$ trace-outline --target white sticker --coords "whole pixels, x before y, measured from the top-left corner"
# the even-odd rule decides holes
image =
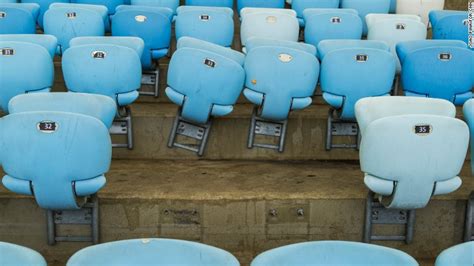
[[[446,52],[447,53],[441,53],[438,55],[438,59],[442,61],[450,61],[452,59],[452,55],[451,54]]]
[[[291,59],[293,59],[291,55],[287,54],[279,54],[278,59],[282,62],[287,63],[291,61],[293,60]]]
[[[143,15],[137,15],[136,17],[135,15],[135,20],[140,23],[142,23],[146,21],[147,19],[147,17]]]
[[[0,19],[4,18],[8,15],[7,14],[6,12],[0,12]]]
[[[266,17],[266,22],[269,23],[276,23],[277,21],[277,17],[273,16],[270,16]]]

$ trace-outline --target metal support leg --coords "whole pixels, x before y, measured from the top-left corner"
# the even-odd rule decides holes
[[[366,201],[364,236],[363,242],[369,243],[372,241],[405,241],[408,245],[413,241],[415,217],[415,210],[407,210],[387,209],[373,196],[375,196],[373,192],[369,192]],[[373,224],[388,225],[405,225],[405,235],[375,235],[373,232]]]
[[[144,71],[142,77],[142,84],[147,85],[154,85],[154,90],[150,92],[151,91],[146,91],[140,90],[140,95],[151,96],[158,97],[159,95],[159,66],[157,63],[156,69],[151,71]]]
[[[464,240],[465,242],[472,241],[474,240],[474,233],[473,229],[474,225],[474,190],[470,195],[468,200],[467,203],[466,209],[466,213],[465,218],[466,216],[465,225],[464,236]]]
[[[109,131],[111,135],[126,135],[127,139],[126,143],[113,143],[111,147],[118,148],[124,148],[133,149],[133,124],[131,111],[129,107],[120,107],[117,113],[117,115]]]
[[[209,136],[209,133],[211,128],[212,122],[211,120],[204,124],[198,124],[185,120],[180,114],[182,110],[179,110],[172,127],[169,138],[168,145],[169,148],[177,147],[180,148],[195,152],[200,156],[202,156],[205,150]],[[177,137],[179,135],[193,139],[197,141],[197,144],[193,144],[177,143]]]
[[[248,143],[247,147],[250,149],[254,147],[265,148],[278,150],[280,153],[284,151],[285,142],[288,120],[280,121],[272,121],[266,120],[262,118],[257,116],[258,108],[255,108],[252,115],[250,127],[249,132]],[[277,145],[265,143],[255,143],[256,135],[260,135],[272,137],[276,137],[278,142]]]
[[[334,118],[334,114],[335,110],[330,108],[328,115],[327,123],[326,144],[326,150],[328,151],[334,148],[359,149],[360,141],[360,134],[359,129],[357,123],[344,121]],[[356,137],[355,143],[333,144],[333,136],[351,136]]]

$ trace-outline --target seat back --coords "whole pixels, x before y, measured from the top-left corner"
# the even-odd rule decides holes
[[[166,55],[170,44],[171,36],[171,22],[170,17],[172,12],[169,8],[151,7],[129,6],[120,6],[112,19],[112,36],[135,36],[143,39],[145,45],[141,60],[143,68],[148,69],[154,69],[153,58],[153,51],[164,50],[163,55]]]
[[[355,10],[351,9],[307,9],[302,13],[304,14],[305,26],[304,32],[305,36],[305,42],[317,46],[321,40],[332,39],[361,39],[363,26],[362,27],[362,22]]]
[[[37,252],[31,249],[21,246],[4,242],[0,242],[0,254],[2,254],[2,264],[9,265],[29,265],[46,266],[47,264],[45,259]]]
[[[368,30],[367,25],[365,19],[366,15],[370,13],[388,13],[390,9],[391,0],[341,0],[341,8],[346,8],[353,9],[357,10],[363,24],[363,35],[365,36]]]
[[[285,47],[304,51],[311,54],[316,56],[317,52],[316,47],[310,44],[308,44],[300,42],[296,42],[280,40],[276,40],[264,38],[252,37],[247,41],[247,45],[246,47],[248,52],[256,48],[264,46],[268,46]]]
[[[108,171],[111,160],[111,142],[108,130],[102,122],[94,117],[71,113],[59,112],[26,112],[13,114],[2,118],[0,122],[1,146],[1,160],[3,169],[7,175],[3,179],[3,184],[12,191],[33,195],[41,208],[56,210],[78,209],[80,205],[76,202],[76,195],[80,195],[78,188],[83,187],[81,182],[94,183],[98,178],[103,183],[98,186],[92,185],[95,189],[94,193],[102,187],[105,182],[103,174]]]
[[[139,56],[141,57],[144,47],[144,43],[142,39],[137,37],[118,37],[102,36],[100,37],[79,37],[75,38],[70,41],[70,47],[74,46],[94,44],[108,44],[128,47],[136,51]]]
[[[429,16],[432,27],[433,35],[433,39],[441,39],[460,40],[468,43],[468,11],[451,11],[447,10],[443,11],[440,11],[434,11],[430,12]]]
[[[216,265],[225,266],[239,266],[239,263],[233,255],[226,251],[210,246],[194,242],[180,240],[164,239],[137,239],[133,240],[126,240],[106,243],[85,248],[74,254],[67,262],[67,266],[86,265],[122,264],[135,265],[167,265],[198,266]],[[135,254],[133,257],[127,254]]]
[[[441,266],[460,265],[458,266],[464,265],[469,266],[474,264],[474,255],[472,255],[474,250],[474,241],[468,242],[451,247],[445,250],[439,254],[435,262],[435,266]]]
[[[383,265],[395,265],[416,266],[419,264],[410,255],[398,250],[381,246],[355,242],[335,241],[316,241],[312,242],[307,242],[289,245],[277,248],[261,253],[252,261],[251,266],[282,265],[308,265],[308,261],[313,265],[364,265],[368,266]]]
[[[411,14],[376,14],[372,13],[367,15],[366,16],[365,20],[367,24],[367,26],[370,30],[370,27],[380,22],[381,21],[388,19],[393,19],[412,20],[420,22],[421,22],[421,18],[419,16]]]
[[[58,53],[61,54],[68,49],[70,40],[76,37],[83,36],[103,36],[105,32],[104,17],[98,10],[102,10],[103,13],[107,13],[106,7],[96,6],[92,9],[90,5],[68,4],[69,5],[63,4],[53,8],[54,4],[47,10],[44,16],[44,28],[45,34],[50,34],[56,36],[58,40]]]
[[[369,48],[347,48],[332,51],[326,54],[322,60],[321,69],[321,87],[324,99],[332,106],[338,110],[338,115],[340,119],[351,121],[355,119],[354,108],[355,103],[359,100],[366,97],[380,96],[389,94],[391,90],[395,74],[395,60],[392,54],[384,50]]]
[[[261,109],[259,114],[262,118],[279,121],[287,119],[294,99],[312,97],[317,84],[319,71],[319,63],[314,55],[303,50],[281,46],[261,46],[248,51],[245,61],[246,80],[245,85],[247,89],[262,95]]]
[[[396,49],[397,55],[402,65],[407,55],[408,54],[418,49],[429,47],[444,47],[442,46],[452,47],[467,48],[467,44],[465,42],[457,40],[436,40],[428,39],[430,40],[425,40],[409,41],[401,42],[396,45]]]
[[[396,13],[399,14],[411,14],[419,16],[424,24],[427,25],[429,21],[428,18],[429,13],[434,10],[443,10],[444,8],[445,0],[437,0],[423,1],[401,0],[397,0]]]
[[[188,6],[203,6],[222,7],[227,7],[233,9],[233,0],[186,0],[185,3]]]
[[[180,2],[180,0],[131,0],[131,5],[134,6],[144,6],[157,7],[168,8],[172,11],[172,15],[175,15],[179,6]]]
[[[23,4],[9,3],[0,3],[0,34],[34,34],[36,31],[36,19],[30,10],[21,7]]]
[[[234,34],[234,27],[233,12],[230,8],[222,7],[206,7],[184,6],[180,6],[177,11],[178,16],[177,17],[175,26],[176,32],[176,38],[178,39],[184,36],[192,37],[224,46],[229,47],[232,45]]]
[[[73,46],[64,53],[62,60],[62,67],[64,79],[67,87],[69,91],[78,92],[100,94],[108,96],[117,101],[118,105],[126,105],[134,101],[139,96],[137,91],[141,85],[141,75],[140,59],[135,50],[127,47],[108,44],[90,44],[86,45]],[[120,98],[126,96],[131,98],[129,103],[122,103]]]
[[[54,3],[68,3],[71,1],[69,0],[21,0],[21,3],[34,3],[39,5],[40,6],[40,10],[38,15],[37,22],[40,27],[43,28],[44,24],[43,26],[44,15],[47,10],[48,10],[50,5]]]
[[[2,92],[0,95],[0,107],[4,112],[8,112],[8,104],[11,98],[17,95],[29,92],[49,90],[53,84],[54,78],[54,67],[53,62],[47,50],[41,46],[36,44],[21,42],[0,41],[0,64],[2,69],[0,72],[0,88],[2,88]]]
[[[474,176],[474,99],[471,99],[465,102],[463,109],[464,113],[464,117],[469,126],[470,130],[471,138],[470,137],[471,143],[471,170]]]
[[[77,3],[80,4],[84,4],[99,5],[107,7],[108,11],[108,14],[113,15],[115,12],[117,6],[125,4],[125,1],[123,0],[73,0]]]
[[[42,34],[0,34],[0,42],[7,41],[20,42],[24,42],[36,44],[44,47],[49,53],[52,59],[53,58],[54,58],[57,47],[57,39],[56,37],[52,35]]]
[[[307,9],[335,9],[339,8],[340,0],[320,0],[316,1],[312,0],[295,0],[291,2],[291,8],[296,11],[297,15],[298,18],[300,22],[300,26],[304,26],[306,23],[306,19],[302,19],[304,18],[304,11]]]
[[[238,14],[240,14],[241,10],[244,8],[248,7],[265,8],[284,8],[285,4],[285,0],[237,0],[237,6]]]
[[[369,40],[339,40],[324,40],[320,42],[317,47],[318,53],[318,58],[322,61],[325,55],[332,51],[347,48],[369,48],[381,50],[385,51],[389,51],[390,49],[386,43],[381,41]]]
[[[428,47],[415,50],[409,53],[405,56],[401,78],[405,94],[417,96],[439,98],[445,99],[461,106],[467,99],[472,98],[472,89],[474,82],[474,53],[468,49],[456,47],[441,46],[439,47]]]

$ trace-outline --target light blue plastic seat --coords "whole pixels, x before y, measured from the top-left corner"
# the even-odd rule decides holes
[[[263,46],[268,46],[283,47],[290,48],[298,50],[301,50],[316,56],[317,52],[317,50],[315,46],[308,44],[300,42],[296,42],[270,39],[266,38],[253,37],[248,39],[247,44],[247,50],[249,51],[255,48]]]
[[[474,265],[474,241],[470,241],[465,243],[454,246],[445,250],[439,254],[435,262],[435,266],[469,266]]]
[[[185,3],[186,5],[191,6],[204,6],[223,7],[227,7],[233,9],[233,0],[186,0]]]
[[[431,39],[427,40],[410,41],[402,42],[396,45],[396,49],[397,55],[401,63],[403,63],[407,55],[413,51],[424,48],[429,47],[444,47],[442,46],[452,47],[467,48],[467,44],[465,42],[457,40],[436,40]]]
[[[4,112],[8,112],[8,103],[10,99],[17,95],[27,93],[49,91],[54,82],[54,66],[51,56],[45,48],[37,44],[22,42],[4,41],[0,41],[0,64],[2,69],[0,72],[0,87],[3,91],[0,95],[0,107]]]
[[[36,31],[36,22],[39,12],[39,5],[35,4],[21,3],[0,3],[0,34],[34,34]]]
[[[437,10],[429,12],[429,19],[432,25],[433,39],[443,39],[460,40],[468,43],[468,11],[441,10]]]
[[[305,23],[304,36],[305,34],[305,42],[317,46],[321,40],[332,39],[361,39],[362,35],[362,22],[358,15],[357,11],[353,9],[311,9],[313,8],[304,10],[303,15]]]
[[[106,6],[108,10],[108,14],[112,16],[115,12],[117,6],[126,4],[124,0],[72,0],[71,2],[79,3],[80,4],[84,4],[97,5]]]
[[[367,25],[365,19],[366,15],[370,13],[388,13],[390,10],[391,0],[341,0],[340,8],[344,8],[353,9],[357,10],[361,19],[363,23],[363,35],[365,36],[368,31]]]
[[[25,42],[30,43],[37,44],[44,47],[49,53],[51,56],[51,58],[54,58],[56,52],[57,46],[57,39],[56,37],[52,35],[42,34],[0,34],[0,42],[4,41]]]
[[[34,3],[39,5],[40,7],[40,11],[37,20],[37,22],[41,29],[42,27],[43,29],[43,24],[44,16],[45,12],[49,9],[49,6],[53,3],[68,3],[71,1],[69,0],[21,0],[21,3]]]
[[[174,21],[178,6],[179,8],[180,1],[178,0],[131,0],[131,5],[136,6],[150,6],[155,7],[168,8],[172,10],[172,16],[171,18],[173,22]]]
[[[141,57],[144,49],[144,43],[142,39],[137,37],[126,37],[104,36],[98,37],[79,37],[75,38],[70,41],[70,47],[83,45],[106,44],[115,45],[127,47],[133,49],[137,53],[139,57]]]
[[[474,175],[474,128],[474,99],[470,99],[465,102],[463,109],[464,113],[464,117],[469,126],[471,134],[471,171]]]
[[[305,27],[306,18],[305,20],[304,18],[304,11],[307,9],[335,9],[339,8],[340,0],[293,0],[291,3],[291,8],[296,11],[300,27]]]
[[[44,30],[45,34],[50,34],[56,36],[58,40],[58,45],[57,54],[63,54],[69,47],[70,40],[76,37],[85,36],[103,36],[105,33],[105,24],[108,18],[108,12],[105,6],[78,4],[57,3],[53,3],[44,15]]]
[[[394,249],[381,246],[355,242],[337,241],[316,241],[312,242],[306,242],[284,246],[267,251],[260,254],[251,262],[251,266],[284,266],[309,265],[313,266],[338,265],[357,265],[374,266],[378,265],[391,266],[397,266],[401,265],[408,266],[418,266],[416,260],[409,255],[401,251]]]
[[[285,4],[285,0],[237,0],[237,6],[238,14],[240,14],[241,10],[244,8],[248,7],[265,8],[284,8]]]
[[[218,248],[199,243],[181,240],[163,239],[133,239],[106,243],[85,248],[75,253],[67,262],[67,266],[92,265],[165,265],[196,266],[208,266],[212,265],[227,266],[238,266],[240,265],[236,258],[228,252]]]
[[[441,98],[452,102],[457,105],[462,105],[465,101],[473,96],[472,89],[474,82],[474,53],[470,50],[465,48],[452,46],[434,46],[433,41],[425,40],[423,48],[420,41],[415,47],[410,44],[400,43],[398,50],[403,50],[405,55],[403,60],[401,78],[405,95],[410,96]]]
[[[1,160],[3,169],[6,173],[2,181],[6,188],[16,193],[27,195],[33,195],[41,208],[52,210],[71,210],[81,208],[76,198],[92,195],[102,188],[106,182],[104,174],[108,171],[111,160],[111,144],[108,130],[103,122],[94,117],[80,114],[61,112],[24,112],[9,115],[0,119],[2,140],[1,145],[2,149]]]
[[[190,6],[182,6],[177,9],[177,18],[175,23],[176,39],[186,36],[195,38],[214,43],[220,45],[228,47],[232,45],[234,34],[234,29],[233,10],[226,7],[212,7]]]
[[[341,40],[335,39],[337,40],[326,40],[320,41],[317,47],[318,58],[322,61],[325,55],[332,51],[347,48],[371,48],[386,51],[388,52],[390,50],[389,46],[385,43],[381,41],[369,40],[349,40],[339,39]]]
[[[43,266],[47,266],[46,260],[42,256],[42,255],[37,252],[33,250],[19,245],[2,242],[0,242],[0,253],[2,255],[1,261],[3,265],[28,265]]]

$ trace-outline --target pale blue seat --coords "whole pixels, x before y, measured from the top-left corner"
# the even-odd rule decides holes
[[[137,53],[139,57],[141,57],[144,49],[144,42],[141,38],[135,37],[126,37],[104,36],[98,37],[79,37],[75,38],[70,41],[70,47],[83,45],[106,44],[115,45],[127,47],[133,49]]]
[[[389,46],[385,43],[380,41],[368,40],[349,40],[339,39],[341,40],[335,39],[337,40],[324,40],[319,42],[317,49],[318,58],[319,58],[321,62],[326,54],[332,51],[347,48],[370,48],[388,51],[390,50]]]
[[[233,7],[233,0],[186,0],[185,3],[186,5],[191,6],[204,6],[223,7],[227,7],[232,9]]]
[[[131,5],[140,6],[150,6],[155,7],[168,8],[172,10],[172,15],[174,15],[170,18],[174,21],[177,10],[179,6],[180,2],[179,0],[131,0]]]
[[[5,175],[2,181],[6,188],[16,193],[34,196],[38,205],[42,208],[50,210],[72,210],[81,208],[76,198],[93,195],[105,185],[106,181],[104,174],[108,171],[111,160],[111,142],[107,127],[101,121],[94,117],[81,114],[62,112],[23,112],[8,115],[0,120],[2,140],[1,142],[2,152],[0,157]]]
[[[406,56],[413,51],[424,48],[429,47],[441,47],[445,46],[450,47],[467,48],[467,44],[465,42],[457,40],[436,40],[431,39],[427,40],[409,41],[399,43],[401,44],[396,45],[396,50],[398,57],[403,64]]]
[[[357,11],[353,9],[311,9],[313,8],[304,10],[303,15],[305,23],[304,36],[305,34],[305,42],[317,46],[321,40],[332,39],[361,39],[362,35],[362,22],[358,15]]]
[[[199,243],[181,240],[163,239],[132,239],[106,243],[85,248],[75,253],[67,262],[67,266],[92,265],[160,265],[201,266],[208,266],[212,265],[227,266],[240,266],[238,260],[230,253],[221,249],[207,245]]]
[[[443,39],[460,40],[468,43],[468,11],[441,10],[437,10],[429,12],[429,19],[431,23],[432,27],[433,35],[433,39]]]
[[[237,0],[237,10],[240,15],[240,11],[244,8],[248,7],[263,8],[284,8],[285,4],[285,0]]]
[[[305,27],[306,19],[304,19],[304,11],[307,9],[338,9],[340,0],[293,0],[291,3],[291,8],[296,11],[300,27]]]
[[[43,266],[47,266],[46,260],[42,256],[42,255],[37,252],[33,250],[19,245],[2,242],[0,242],[0,254],[2,254],[1,261],[2,265],[28,265]]]
[[[228,47],[232,45],[234,34],[234,27],[233,10],[229,8],[225,7],[187,6],[182,6],[177,9],[177,16],[175,24],[176,39],[186,36],[195,38],[220,45]]]
[[[73,2],[81,4],[86,4],[97,5],[106,6],[108,10],[108,14],[112,16],[115,12],[117,6],[126,4],[124,0],[73,0],[70,2]]]
[[[0,64],[3,68],[0,72],[0,87],[3,91],[0,95],[0,107],[4,112],[8,112],[8,103],[10,99],[17,95],[27,93],[49,91],[53,84],[54,78],[54,66],[51,56],[45,48],[37,44],[23,42],[5,41],[0,41]]]
[[[457,105],[462,105],[465,101],[473,96],[472,89],[474,82],[474,54],[471,50],[461,47],[451,46],[435,46],[433,41],[427,40],[412,46],[410,42],[398,44],[398,51],[403,50],[404,58],[402,62],[402,68],[401,79],[405,95],[410,96],[441,98],[452,102]]]
[[[105,33],[106,23],[108,19],[108,12],[106,6],[80,4],[60,3],[53,3],[45,13],[44,18],[44,30],[45,34],[50,34],[56,36],[58,40],[58,45],[57,54],[63,54],[69,47],[70,40],[76,37],[85,36],[103,36]]]
[[[0,34],[34,34],[36,31],[36,22],[39,12],[39,5],[35,4],[23,3],[0,3]]]
[[[447,249],[440,253],[436,259],[435,266],[470,266],[474,265],[474,241],[470,241],[465,243],[454,246]]]
[[[316,47],[312,45],[299,42],[294,42],[282,40],[277,40],[266,38],[257,37],[253,37],[248,39],[247,44],[247,48],[249,51],[255,48],[263,46],[270,46],[283,47],[290,48],[298,50],[301,50],[316,56],[317,55],[317,51]]]
[[[56,37],[52,35],[42,34],[0,34],[0,42],[4,41],[25,42],[30,43],[37,44],[44,47],[49,53],[52,59],[53,58],[54,58],[56,52],[57,46],[57,39]]]
[[[34,3],[39,5],[40,7],[40,11],[37,20],[37,22],[41,29],[42,27],[43,29],[43,25],[44,15],[47,10],[48,10],[50,5],[54,3],[68,3],[71,1],[69,0],[21,0],[22,3]]]
[[[357,265],[374,266],[378,265],[391,266],[397,266],[401,265],[408,266],[418,266],[416,260],[409,255],[401,251],[392,248],[356,242],[336,241],[314,241],[312,242],[306,242],[284,246],[267,251],[260,254],[251,262],[251,266],[288,266],[305,265],[309,266],[344,265]]]
[[[341,0],[340,8],[346,8],[353,9],[357,10],[361,19],[363,23],[363,35],[365,36],[368,31],[367,25],[365,19],[366,15],[370,13],[388,13],[390,10],[391,0]]]
[[[474,175],[474,128],[474,99],[470,99],[465,102],[463,109],[464,113],[464,117],[468,124],[470,129],[471,135],[471,171]]]

